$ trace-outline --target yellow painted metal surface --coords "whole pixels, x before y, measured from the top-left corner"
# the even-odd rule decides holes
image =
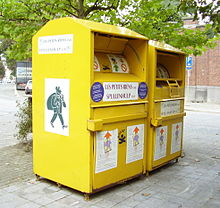
[[[148,136],[146,148],[147,155],[146,158],[146,165],[147,171],[150,171],[165,164],[170,161],[181,156],[182,149],[183,127],[183,117],[185,116],[184,109],[184,99],[185,77],[185,56],[183,52],[168,45],[154,41],[149,41],[149,61],[149,69],[151,73],[151,78],[149,82],[149,86],[150,90],[149,95],[149,106],[148,129]]]
[[[147,86],[148,82],[147,47],[147,38],[127,29],[109,25],[71,18],[63,18],[48,22],[33,38],[33,163],[34,173],[43,177],[86,193],[91,193],[97,190],[142,173],[146,170],[146,154],[143,147],[146,143],[148,108]],[[106,70],[106,64],[111,68]]]
[[[170,45],[165,43],[152,40],[150,40],[149,43],[150,46],[157,48],[157,50],[165,51],[178,54],[182,54],[184,55],[186,54],[182,51]]]
[[[148,40],[146,37],[139,34],[133,31],[126,28],[112,25],[108,24],[101,23],[85,20],[74,18],[70,18],[75,22],[85,26],[85,27],[90,29],[91,31],[95,32],[99,32],[105,34],[116,35],[116,37],[119,33],[121,37],[135,38],[139,39]]]

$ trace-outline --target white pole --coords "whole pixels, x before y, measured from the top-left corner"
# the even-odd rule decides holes
[[[188,102],[190,102],[190,71],[188,68],[187,73],[187,78],[188,92]]]

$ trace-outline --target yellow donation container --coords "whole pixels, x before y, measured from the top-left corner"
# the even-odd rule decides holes
[[[85,193],[92,193],[119,182],[138,176],[146,170],[144,161],[146,157],[144,151],[146,132],[148,105],[148,71],[146,67],[147,39],[143,36],[125,28],[83,20],[72,18],[62,18],[48,22],[33,38],[33,165],[35,174]]]
[[[150,171],[159,167],[174,159],[176,159],[181,156],[182,146],[183,130],[184,104],[185,73],[185,54],[181,51],[172,47],[169,45],[154,41],[149,41],[149,49],[150,71],[151,73],[149,85],[149,111],[150,113],[148,119],[148,138],[146,147],[147,157],[147,171]]]

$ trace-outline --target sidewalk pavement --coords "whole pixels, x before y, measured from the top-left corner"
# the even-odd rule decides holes
[[[204,112],[213,113],[220,113],[220,104],[216,104],[204,103],[198,103],[186,102],[185,105],[185,110],[188,111]]]
[[[55,183],[45,179],[40,181],[36,181],[32,172],[31,166],[31,154],[27,157],[23,157],[23,159],[29,161],[29,165],[25,168],[30,171],[27,175],[30,179],[26,181],[21,180],[0,186],[0,208],[36,208],[40,207],[53,208],[65,208],[69,207],[82,208],[156,208],[215,208],[220,207],[220,121],[220,114],[206,113],[206,111],[211,112],[214,108],[218,113],[219,107],[207,105],[205,107],[198,103],[186,105],[187,114],[184,127],[184,150],[185,156],[177,163],[172,162],[165,166],[151,173],[149,177],[138,178],[127,182],[126,184],[116,186],[96,194],[92,195],[90,201],[85,201],[82,193],[66,187],[59,188]],[[4,175],[11,174],[9,169],[8,173],[4,171]],[[12,158],[11,163],[16,156],[10,155]],[[3,156],[7,158],[7,154]]]

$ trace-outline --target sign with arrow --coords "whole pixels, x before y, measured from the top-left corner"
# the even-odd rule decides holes
[[[114,129],[116,130],[106,131],[101,131],[96,133],[96,162],[95,173],[97,173],[109,170],[117,167],[118,151],[118,129]]]
[[[193,61],[193,57],[192,56],[188,56],[187,58],[186,56],[186,69],[188,70],[192,70]]]
[[[144,124],[137,124],[139,125],[128,126],[127,129],[127,148],[126,159],[126,163],[128,163],[135,162],[135,161],[143,159],[143,155],[144,137]]]
[[[167,131],[168,127],[167,126],[164,126],[156,128],[156,140],[154,150],[154,161],[158,160],[166,156],[167,140]]]

